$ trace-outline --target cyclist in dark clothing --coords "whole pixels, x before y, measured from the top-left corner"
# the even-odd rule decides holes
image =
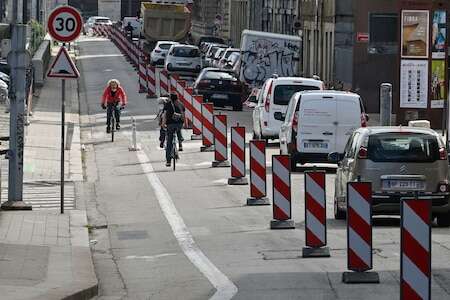
[[[172,143],[175,133],[177,134],[179,145],[179,151],[183,151],[182,144],[183,138],[181,132],[182,127],[184,122],[184,113],[185,109],[183,104],[178,100],[178,96],[175,94],[171,94],[169,102],[165,104],[164,108],[163,121],[162,123],[165,128],[166,126],[166,136],[167,140],[166,147],[166,166],[171,167],[171,156],[173,144]]]

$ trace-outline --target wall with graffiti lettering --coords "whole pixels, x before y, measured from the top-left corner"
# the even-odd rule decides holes
[[[242,40],[241,53],[240,79],[253,87],[260,87],[266,79],[271,77],[274,73],[280,76],[294,76],[298,75],[299,63],[299,59],[301,56],[301,40],[297,37],[290,37],[293,39],[286,39],[263,36],[264,32],[260,35],[244,34]]]

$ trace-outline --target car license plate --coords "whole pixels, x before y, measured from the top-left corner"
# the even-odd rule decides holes
[[[328,147],[328,143],[322,142],[304,142],[304,148],[315,149],[327,149]]]
[[[383,180],[383,184],[382,185],[384,190],[406,191],[420,191],[425,189],[425,185],[423,181],[415,180],[402,180],[394,179],[396,180],[390,179],[392,180]]]
[[[212,97],[218,99],[224,99],[224,100],[228,99],[228,95],[222,94],[213,94]]]

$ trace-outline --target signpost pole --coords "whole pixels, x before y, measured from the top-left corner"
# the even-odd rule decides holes
[[[64,214],[64,183],[65,185],[64,179],[65,155],[64,151],[65,147],[65,79],[62,79],[62,96],[61,117],[61,184],[61,190],[60,194],[61,202],[60,204],[61,214]]]

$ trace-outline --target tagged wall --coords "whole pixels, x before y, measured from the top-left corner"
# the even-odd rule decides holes
[[[244,35],[241,48],[242,53],[241,68],[241,80],[252,86],[262,86],[265,80],[269,78],[274,74],[281,76],[294,76],[298,75],[298,69],[301,45],[300,39],[292,39],[294,40],[248,35]]]

